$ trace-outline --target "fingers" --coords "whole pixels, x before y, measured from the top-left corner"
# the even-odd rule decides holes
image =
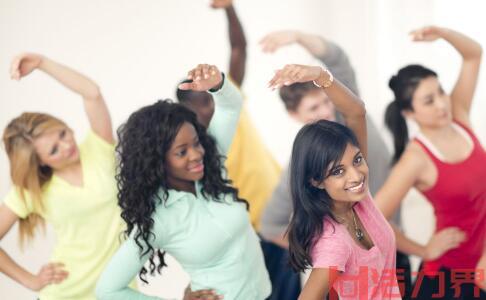
[[[51,263],[44,265],[41,269],[39,275],[41,278],[41,280],[45,285],[50,284],[57,284],[61,282],[67,278],[69,274],[65,269],[64,271],[64,264],[62,263]]]
[[[287,30],[285,31],[279,31],[270,33],[263,37],[259,42],[260,46],[261,46],[264,53],[273,53],[280,48],[286,45],[294,43],[297,41],[297,35],[296,31]]]
[[[221,299],[225,298],[221,295],[217,295],[215,291],[210,289],[206,289],[204,290],[200,290],[191,292],[191,296],[190,299],[198,299],[213,300]]]
[[[448,250],[456,248],[466,239],[466,235],[463,231],[456,227],[452,227],[444,229],[440,232],[442,243],[441,242],[443,248]]]
[[[186,90],[205,91],[214,87],[221,83],[222,76],[217,67],[213,65],[205,64],[199,64],[197,67],[188,72],[187,77],[190,80],[192,80],[192,82],[183,83],[179,85],[179,89]]]
[[[290,85],[301,80],[301,73],[302,69],[300,66],[296,65],[286,65],[283,69],[279,70],[276,71],[273,78],[269,81],[268,86],[273,89],[273,90],[281,87],[285,85]]]
[[[10,66],[10,75],[11,79],[16,80],[20,80],[20,65],[22,58],[21,56],[18,56],[14,58]]]
[[[270,35],[265,36],[259,43],[262,48],[262,51],[265,53],[274,53],[277,49],[277,45],[273,39],[273,38],[272,34],[268,34]]]

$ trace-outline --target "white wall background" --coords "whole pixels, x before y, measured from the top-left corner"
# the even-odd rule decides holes
[[[8,76],[9,60],[19,52],[28,51],[43,53],[88,75],[100,85],[110,108],[115,126],[120,125],[132,111],[159,98],[173,98],[175,85],[191,67],[199,63],[213,63],[226,70],[229,51],[224,12],[210,9],[206,0],[147,0],[61,1],[0,0],[0,128],[4,128],[9,120],[24,111],[41,111],[51,113],[67,121],[79,136],[83,135],[87,127],[80,99],[43,74],[36,72],[19,82],[10,81]],[[289,47],[272,56],[261,53],[257,43],[264,34],[277,29],[296,29],[320,34],[339,43],[346,49],[357,72],[359,85],[370,115],[382,127],[383,112],[392,95],[387,86],[388,78],[401,67],[410,63],[423,63],[437,71],[446,90],[451,90],[458,71],[460,59],[451,47],[440,41],[432,44],[412,44],[406,34],[414,28],[429,24],[436,24],[453,28],[474,37],[486,47],[484,12],[486,6],[483,1],[423,0],[396,1],[384,0],[290,0],[234,1],[247,35],[249,55],[246,78],[243,88],[248,100],[248,107],[255,124],[267,145],[281,164],[286,164],[293,138],[299,127],[287,117],[276,93],[267,89],[266,84],[275,69],[286,63],[310,63],[314,61],[299,47]],[[17,246],[17,231],[15,227],[1,242],[1,246],[16,260],[33,272],[47,261],[55,239],[49,229],[45,237],[39,236],[31,246],[22,253]],[[427,240],[433,224],[430,208],[418,196],[412,196],[405,203],[404,213],[407,232],[423,241]],[[173,262],[163,276],[152,280],[152,286],[140,288],[148,293],[166,297],[179,297],[189,278]],[[486,119],[480,117],[486,110],[485,78],[481,75],[472,114],[473,125],[482,140],[486,142]],[[33,299],[36,295],[0,274],[0,299]],[[4,149],[0,153],[0,195],[5,195],[10,186],[8,161]],[[427,220],[427,227],[417,221]]]

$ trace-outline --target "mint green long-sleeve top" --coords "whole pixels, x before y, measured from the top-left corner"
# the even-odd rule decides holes
[[[153,232],[155,236],[152,246],[167,252],[179,262],[190,277],[192,290],[213,289],[226,300],[236,299],[249,300],[258,300],[267,298],[271,292],[271,286],[257,235],[251,225],[246,207],[243,203],[235,202],[231,195],[226,195],[223,202],[218,202],[207,199],[201,194],[201,184],[195,181],[196,195],[184,191],[169,190],[167,200],[158,206],[152,217],[154,221]],[[129,238],[119,249],[107,266],[98,282],[96,293],[99,300],[111,300],[162,299],[162,298],[147,296],[129,287],[130,283],[148,259],[147,255],[140,258],[140,250],[133,238]],[[216,108],[208,130],[216,140],[221,153],[226,154],[230,146],[236,128],[243,99],[241,93],[229,80],[225,80],[221,89],[213,94]]]

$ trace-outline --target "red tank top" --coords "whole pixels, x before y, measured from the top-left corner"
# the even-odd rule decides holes
[[[450,250],[437,260],[424,262],[424,271],[429,272],[437,271],[442,266],[451,269],[474,269],[482,255],[486,239],[486,152],[482,147],[479,141],[469,128],[455,121],[455,123],[465,130],[473,141],[473,149],[469,157],[459,163],[449,163],[439,160],[426,145],[419,140],[415,139],[432,160],[438,171],[438,177],[434,186],[422,193],[433,206],[436,219],[436,232],[447,227],[454,226],[459,228],[465,232],[467,238],[458,248]]]

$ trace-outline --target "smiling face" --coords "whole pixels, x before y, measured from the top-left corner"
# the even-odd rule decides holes
[[[325,189],[334,202],[334,207],[351,204],[360,201],[366,197],[368,193],[368,176],[369,170],[365,160],[359,149],[355,145],[347,144],[344,154],[340,162],[333,167],[332,165],[325,171],[328,176],[320,183],[315,184],[318,188]]]
[[[72,164],[79,162],[80,156],[78,147],[74,138],[73,133],[69,128],[62,126],[48,130],[33,141],[34,147],[42,165],[46,165],[55,170],[59,170]]]
[[[303,96],[295,111],[289,111],[290,115],[299,122],[306,124],[316,121],[321,120],[335,121],[335,109],[334,105],[330,100],[328,96],[320,89],[310,90],[305,96]]]
[[[445,93],[436,76],[431,76],[421,80],[413,94],[412,101],[412,106],[413,110],[404,111],[404,115],[408,118],[411,118],[418,123],[419,126],[423,128],[439,128],[450,124],[452,120],[450,96]]]
[[[202,179],[204,175],[204,164],[203,162],[205,151],[199,140],[196,130],[192,124],[185,122],[179,130],[169,150],[167,151],[165,159],[165,166],[167,174],[168,184],[169,188],[186,191],[191,189],[194,185],[194,182]]]

